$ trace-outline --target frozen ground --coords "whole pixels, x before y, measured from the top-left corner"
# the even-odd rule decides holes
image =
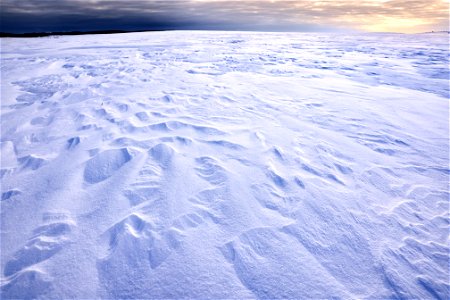
[[[2,298],[263,298],[449,298],[449,105],[448,34],[402,35],[328,35],[288,33],[162,32],[150,33],[23,39],[2,39],[1,76],[1,286]]]

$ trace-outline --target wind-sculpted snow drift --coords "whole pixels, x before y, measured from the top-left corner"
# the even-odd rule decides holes
[[[1,68],[1,295],[2,299],[20,298],[174,298],[222,299],[227,298],[377,298],[449,299],[449,169],[448,34],[403,35],[385,34],[329,35],[290,33],[160,32],[129,34],[18,39],[2,39]]]

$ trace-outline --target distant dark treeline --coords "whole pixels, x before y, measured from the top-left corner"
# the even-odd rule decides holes
[[[98,30],[96,31],[81,31],[59,32],[44,32],[22,33],[12,33],[0,32],[0,37],[16,37],[20,38],[39,37],[67,35],[80,35],[103,34],[116,34],[121,33],[140,32],[159,31],[163,31],[161,30],[140,30],[136,31],[116,30]]]

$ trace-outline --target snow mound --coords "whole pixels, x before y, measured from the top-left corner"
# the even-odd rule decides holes
[[[87,163],[84,172],[84,178],[86,182],[91,183],[97,183],[105,180],[110,177],[119,169],[126,163],[132,159],[132,157],[127,148],[120,149],[108,150],[97,154],[91,159]]]
[[[166,144],[161,143],[149,149],[149,153],[155,161],[157,161],[161,166],[166,167],[169,165],[173,157],[174,153],[174,151],[171,147],[166,145]]]

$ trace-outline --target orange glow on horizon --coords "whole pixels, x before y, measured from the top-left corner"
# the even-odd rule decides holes
[[[213,3],[218,6],[235,7],[239,12],[239,7],[245,6],[258,8],[257,12],[262,14],[266,13],[294,23],[305,22],[310,24],[377,32],[395,32],[410,33],[435,30],[448,30],[448,24],[450,0],[358,0],[323,0],[319,1],[309,0],[191,0],[191,3],[198,4]]]

